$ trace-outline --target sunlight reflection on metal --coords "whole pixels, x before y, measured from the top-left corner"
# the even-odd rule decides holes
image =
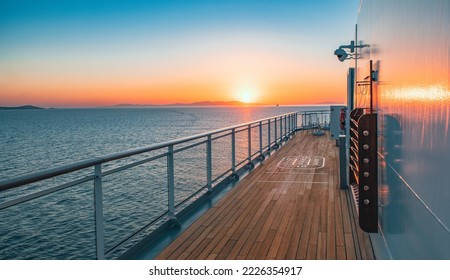
[[[414,87],[396,88],[389,91],[386,94],[393,99],[409,102],[407,101],[417,102],[415,101],[424,102],[442,102],[450,100],[450,91],[445,87],[441,85],[432,85],[427,87]]]

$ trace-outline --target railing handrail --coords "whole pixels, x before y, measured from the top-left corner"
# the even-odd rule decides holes
[[[303,128],[310,128],[311,114],[317,114],[317,123],[322,115],[329,113],[329,109],[322,111],[306,111],[292,112],[221,128],[185,137],[96,157],[16,177],[11,179],[0,181],[0,191],[16,188],[21,186],[81,170],[85,170],[94,167],[89,173],[80,178],[28,194],[0,203],[0,210],[15,206],[92,180],[94,187],[93,197],[94,201],[96,259],[104,259],[117,251],[123,245],[164,217],[168,219],[164,224],[166,227],[169,223],[178,224],[177,211],[181,211],[193,203],[194,196],[214,192],[213,188],[228,180],[217,183],[217,181],[227,175],[234,179],[239,178],[241,173],[250,170],[259,162],[264,161],[266,155],[270,155],[273,150],[277,149],[290,139],[295,132]],[[163,213],[150,221],[146,221],[144,226],[112,246],[105,246],[105,217],[103,213],[103,177],[118,172],[156,160],[165,157],[168,161],[164,173],[167,178],[167,205],[161,204]],[[176,200],[175,185],[174,154],[183,151],[199,146],[206,145],[206,184],[201,187],[180,202]],[[220,139],[231,135],[231,166],[220,175],[213,175],[213,165],[212,150],[214,140]],[[157,150],[157,154],[151,154],[142,159],[138,159],[133,162],[103,171],[103,164],[125,158],[146,153]],[[237,163],[236,133],[248,134],[247,151],[242,153],[246,158],[241,161],[242,156]],[[259,146],[251,139],[257,139],[259,134]],[[263,145],[263,135],[266,140],[268,145]],[[310,119],[307,126],[304,121],[308,118]],[[273,134],[270,133],[272,125],[274,127]],[[266,136],[262,133],[265,126]],[[297,123],[301,116],[301,124]],[[253,133],[253,129],[260,130]]]
[[[319,110],[303,111],[296,112],[299,113],[305,114],[316,113],[326,113],[331,111],[328,109],[324,109],[326,110]]]
[[[314,111],[301,111],[297,112],[292,112],[270,117],[226,127],[176,139],[164,142],[118,152],[105,155],[86,160],[84,160],[73,163],[28,174],[5,180],[0,181],[0,191],[14,188],[51,178],[57,176],[62,175],[111,161],[136,155],[156,150],[167,147],[176,145],[221,133],[226,131],[243,127],[265,121],[284,117],[289,115],[309,113]]]

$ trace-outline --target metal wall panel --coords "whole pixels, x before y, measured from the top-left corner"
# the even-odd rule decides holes
[[[341,129],[341,123],[340,119],[341,109],[346,108],[345,106],[330,106],[330,139],[334,140],[338,140],[342,130]]]
[[[396,259],[450,259],[450,80],[450,0],[363,0],[359,14],[357,29],[357,40],[359,44],[370,44],[370,47],[359,50],[359,58],[357,64],[357,80],[363,80],[368,74],[367,67],[369,60],[373,60],[376,80],[373,86],[374,102],[378,115],[379,176],[380,226],[391,256]],[[367,101],[363,89],[356,88],[356,107]]]

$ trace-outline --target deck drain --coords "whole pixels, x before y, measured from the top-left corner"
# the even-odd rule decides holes
[[[278,168],[285,169],[302,169],[300,168],[309,169],[316,169],[324,167],[325,162],[325,158],[324,157],[316,156],[299,156],[295,157],[284,157],[277,165]]]

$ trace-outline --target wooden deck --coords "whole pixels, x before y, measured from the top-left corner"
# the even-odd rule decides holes
[[[291,141],[246,177],[213,207],[197,220],[159,255],[156,259],[374,259],[370,238],[357,225],[355,210],[349,198],[348,191],[339,189],[338,164],[338,149],[328,135],[317,137],[308,132],[297,133]],[[324,166],[321,168],[312,166],[318,159],[320,164],[320,157],[324,157]],[[305,167],[309,160],[304,156],[311,156],[309,168]]]

